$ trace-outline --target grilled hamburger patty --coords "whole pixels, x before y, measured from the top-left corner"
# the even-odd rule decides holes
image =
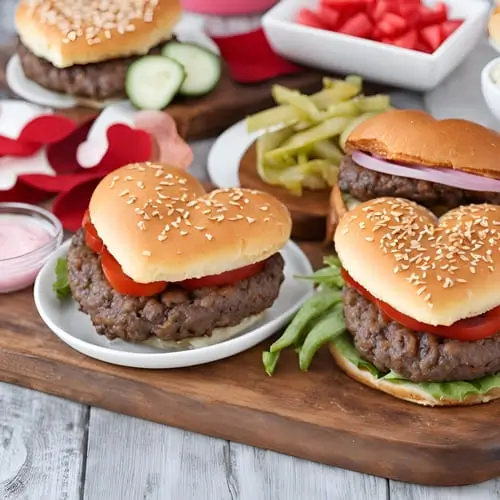
[[[468,191],[431,182],[384,174],[367,169],[355,163],[351,156],[345,156],[340,166],[339,179],[339,186],[342,191],[350,194],[362,202],[379,197],[389,196],[405,198],[416,202],[430,208],[440,206],[450,209],[463,205],[473,203],[488,203],[500,205],[500,193]]]
[[[472,342],[466,342],[439,337],[430,333],[414,332],[393,321],[385,322],[377,306],[366,299],[351,287],[345,287],[343,294],[344,311],[347,328],[353,337],[355,346],[365,360],[372,362],[383,374],[392,370],[405,378],[414,382],[467,381],[500,372],[500,333],[489,338]]]
[[[255,276],[232,285],[217,287],[206,287],[190,292],[172,284],[161,294],[150,297],[137,297],[119,294],[110,287],[102,272],[99,257],[84,244],[83,232],[80,230],[73,238],[68,255],[69,282],[73,298],[77,301],[81,310],[89,315],[98,333],[104,335],[110,339],[119,338],[132,342],[142,342],[153,336],[164,340],[175,340],[210,335],[214,329],[238,325],[246,318],[260,313],[272,306],[278,295],[281,284],[284,279],[283,271],[284,263],[282,256],[277,252],[267,260],[263,270]]]
[[[57,92],[90,99],[101,100],[116,97],[123,97],[125,93],[125,79],[129,65],[136,60],[138,56],[114,59],[102,62],[82,65],[76,65],[66,68],[57,68],[48,61],[37,56],[19,41],[17,52],[20,58],[21,65],[26,76],[43,87]],[[157,54],[161,53],[162,44],[152,48],[149,54]]]

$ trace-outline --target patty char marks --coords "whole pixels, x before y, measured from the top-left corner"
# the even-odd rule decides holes
[[[378,307],[364,297],[351,287],[345,287],[343,294],[344,311],[347,328],[352,335],[356,347],[364,359],[374,364],[381,372],[386,373],[392,370],[403,377],[414,382],[467,381],[500,372],[500,334],[482,340],[467,342],[440,337],[433,334],[413,331],[393,321],[385,321]]]
[[[132,342],[142,342],[154,336],[164,340],[180,340],[188,338],[210,335],[214,329],[235,326],[239,324],[246,318],[260,313],[272,306],[278,296],[284,277],[283,273],[284,263],[281,254],[276,253],[267,260],[263,270],[250,278],[231,285],[216,287],[207,287],[192,291],[188,291],[172,284],[161,294],[150,297],[138,297],[119,294],[110,287],[103,274],[99,257],[84,244],[83,232],[81,229],[73,238],[68,255],[69,282],[72,294],[80,309],[89,315],[98,333],[104,335],[110,339],[119,338]]]

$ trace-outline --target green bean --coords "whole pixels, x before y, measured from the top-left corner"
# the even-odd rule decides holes
[[[305,302],[293,319],[280,338],[275,341],[270,347],[270,353],[276,353],[294,344],[297,345],[302,335],[303,331],[311,320],[315,319],[341,300],[342,293],[339,290],[325,289],[318,292]]]
[[[268,351],[264,351],[262,354],[262,360],[266,373],[268,376],[272,376],[274,373],[280,354],[279,352],[275,352],[273,353]]]
[[[343,317],[341,304],[336,304],[333,309],[322,316],[312,328],[305,338],[304,342],[299,352],[299,366],[302,371],[307,371],[316,352],[325,344],[345,332],[346,328],[345,321]]]

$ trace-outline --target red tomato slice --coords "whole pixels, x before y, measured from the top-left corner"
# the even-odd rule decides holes
[[[437,3],[433,9],[427,7],[423,5],[420,8],[420,14],[418,24],[419,27],[424,27],[437,24],[441,24],[447,20],[448,13],[446,4],[441,3]]]
[[[150,296],[158,294],[164,291],[167,286],[167,282],[155,282],[146,284],[138,283],[133,280],[125,274],[123,272],[120,265],[108,251],[104,250],[101,256],[101,263],[103,271],[107,281],[114,290],[123,295],[144,296]]]
[[[241,268],[215,275],[198,278],[189,279],[179,283],[181,286],[189,290],[194,290],[200,288],[212,286],[220,286],[229,285],[249,278],[257,274],[263,269],[265,262],[258,262]]]
[[[500,333],[500,306],[493,309],[482,315],[458,321],[452,325],[448,326],[435,326],[422,323],[404,314],[399,312],[386,303],[375,298],[371,294],[355,281],[350,276],[343,268],[342,275],[345,282],[354,288],[363,296],[378,306],[384,316],[387,317],[413,331],[420,332],[432,333],[439,336],[464,341],[474,341],[490,337],[496,334]]]
[[[357,37],[366,38],[370,37],[372,35],[374,26],[368,17],[365,13],[360,12],[347,20],[338,30],[338,32],[348,35]]]
[[[443,41],[446,39],[463,24],[463,20],[448,20],[441,24],[441,29]]]
[[[420,33],[421,38],[426,45],[431,49],[431,52],[433,52],[442,44],[443,40],[441,29],[440,25],[434,25],[432,26],[428,26],[422,29]]]
[[[383,15],[383,16],[377,24],[377,27],[380,32],[383,35],[387,37],[393,38],[405,32],[407,28],[407,24],[404,18],[398,15],[388,12]]]
[[[335,31],[339,25],[340,19],[340,15],[339,11],[335,10],[324,5],[320,5],[318,11],[318,15],[322,22],[327,25],[330,30]]]
[[[326,25],[316,13],[306,8],[301,8],[297,14],[296,18],[296,22],[305,26],[308,26],[313,28],[322,29],[326,30],[330,28]]]
[[[98,235],[96,229],[92,224],[90,220],[89,214],[87,209],[84,215],[82,222],[82,226],[84,230],[84,240],[86,245],[96,253],[100,254],[103,250],[104,246],[102,241]]]

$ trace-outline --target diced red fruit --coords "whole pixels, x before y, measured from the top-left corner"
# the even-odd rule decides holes
[[[447,6],[442,3],[437,3],[433,9],[427,7],[423,5],[420,6],[420,10],[418,24],[419,27],[424,27],[437,24],[441,24],[447,20]]]
[[[340,11],[349,10],[361,11],[365,9],[368,4],[373,3],[369,0],[321,0],[321,5],[326,6],[330,8],[333,8]]]
[[[433,53],[432,52],[432,50],[428,47],[419,39],[418,39],[415,45],[414,49],[421,52],[429,54]]]
[[[420,18],[420,3],[401,3],[398,8],[398,14],[404,18],[408,26],[416,26]]]
[[[340,15],[339,11],[335,10],[324,5],[320,5],[318,10],[318,14],[320,21],[327,25],[330,30],[336,30],[340,23]]]
[[[315,28],[324,29],[328,29],[325,23],[322,22],[320,17],[314,12],[306,8],[303,8],[297,13],[296,22],[303,25]]]
[[[418,40],[418,35],[416,30],[411,30],[396,38],[392,39],[383,39],[384,43],[386,43],[403,48],[414,50]]]
[[[373,31],[373,24],[365,13],[360,12],[349,19],[338,29],[338,32],[349,35],[357,37],[366,38],[370,37]]]
[[[401,16],[388,12],[382,18],[377,25],[378,30],[383,34],[381,35],[388,37],[393,38],[402,33],[407,29],[407,25],[405,20]]]
[[[423,41],[431,50],[433,52],[442,44],[443,40],[441,29],[440,25],[434,25],[432,26],[428,26],[422,29],[420,35]]]
[[[447,39],[447,38],[463,24],[463,20],[446,20],[441,26],[442,36],[443,40]]]
[[[385,14],[390,13],[397,13],[397,5],[396,7],[388,0],[380,0],[371,4],[367,10],[367,13],[373,22],[378,23],[382,19]]]

